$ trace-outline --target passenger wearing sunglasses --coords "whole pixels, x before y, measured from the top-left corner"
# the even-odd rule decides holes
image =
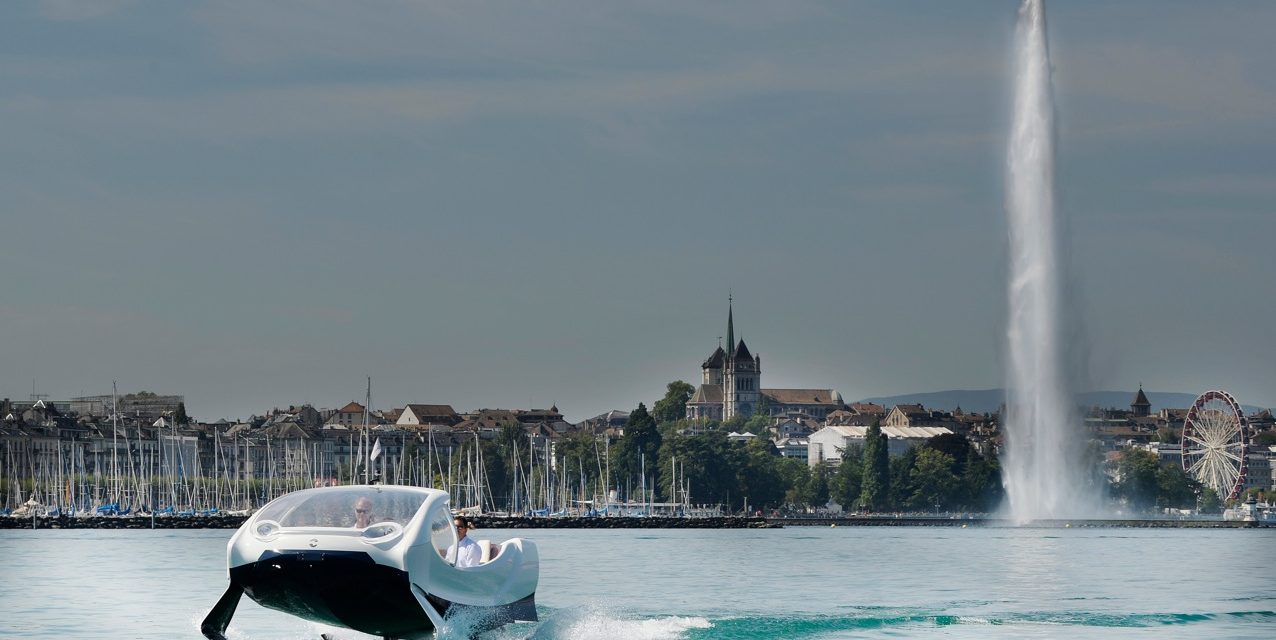
[[[372,503],[370,499],[366,497],[359,497],[354,504],[355,518],[355,527],[362,529],[368,527],[372,522]]]
[[[456,517],[453,522],[457,530],[458,541],[447,550],[446,557],[458,568],[464,568],[477,566],[481,563],[482,552],[478,543],[467,536],[468,532],[472,527],[471,522],[462,517]]]

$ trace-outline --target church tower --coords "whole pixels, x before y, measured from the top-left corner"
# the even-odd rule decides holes
[[[1133,417],[1148,417],[1150,413],[1151,404],[1144,392],[1140,383],[1136,397],[1130,406]]]
[[[729,296],[729,303],[727,356],[722,370],[723,374],[722,386],[723,392],[723,420],[739,415],[747,418],[752,416],[756,410],[760,397],[760,356],[752,356],[742,338],[737,344],[735,340],[733,317],[733,301]]]
[[[723,370],[727,357],[720,343],[717,348],[702,364],[702,385],[721,385],[723,382]]]

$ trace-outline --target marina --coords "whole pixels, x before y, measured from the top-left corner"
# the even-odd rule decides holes
[[[909,515],[776,517],[748,516],[672,517],[664,516],[632,517],[626,516],[555,516],[551,517],[470,515],[483,528],[514,529],[747,529],[793,527],[1011,527],[1024,526],[1049,529],[1082,528],[1234,529],[1276,527],[1276,518],[1266,512],[1262,517],[1253,520],[1212,518],[1134,518],[1039,520],[1026,525],[1007,518],[973,515],[946,517]],[[72,516],[0,517],[0,529],[236,529],[249,518],[248,513],[221,513],[202,516]]]

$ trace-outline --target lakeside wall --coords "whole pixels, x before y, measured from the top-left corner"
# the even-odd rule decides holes
[[[595,528],[608,529],[718,529],[773,528],[781,526],[761,517],[729,517],[695,518],[652,517],[640,518],[626,517],[590,518],[564,517],[545,518],[476,516],[470,518],[478,528],[507,529]],[[236,529],[244,523],[248,515],[170,516],[149,516],[37,517],[0,517],[0,529]]]
[[[65,515],[57,517],[0,517],[0,529],[174,529],[238,529],[249,517],[245,515],[175,516],[104,516],[74,517]]]
[[[1276,522],[1175,519],[1087,519],[1065,520],[1040,520],[1021,525],[1009,519],[986,517],[952,518],[916,517],[861,516],[840,518],[771,518],[769,522],[783,527],[798,526],[834,527],[838,526],[913,527],[923,526],[936,527],[998,527],[1023,529],[1032,528],[1210,528],[1233,528],[1276,527]]]
[[[1155,528],[1232,529],[1276,526],[1276,522],[1205,520],[1132,519],[1108,520],[1048,520],[1020,526],[1007,519],[975,517],[961,519],[910,517],[785,518],[743,517],[682,518],[664,517],[563,517],[545,518],[476,516],[470,518],[479,529],[757,529],[799,526],[830,527],[989,527],[1024,528]],[[150,516],[36,517],[0,517],[0,529],[236,529],[244,523],[248,515],[218,515],[204,516]]]

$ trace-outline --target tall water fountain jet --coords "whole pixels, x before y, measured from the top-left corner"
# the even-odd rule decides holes
[[[1007,447],[1003,473],[1010,517],[1018,522],[1092,515],[1096,511],[1081,460],[1082,440],[1066,355],[1069,320],[1064,302],[1063,247],[1054,199],[1054,118],[1043,0],[1024,0],[1019,11],[1015,45],[1016,66],[1013,118],[1007,165],[1006,202],[1009,225],[1009,313],[1007,335],[1008,373],[1005,430]]]

